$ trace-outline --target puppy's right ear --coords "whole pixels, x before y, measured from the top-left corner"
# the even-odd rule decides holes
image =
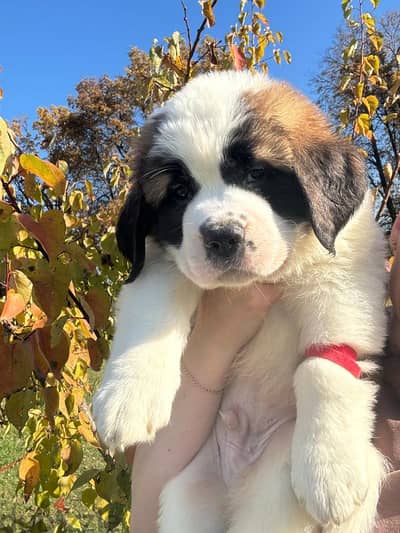
[[[153,212],[151,208],[144,199],[143,193],[139,184],[135,183],[129,192],[117,223],[116,231],[116,235],[118,246],[123,255],[132,263],[132,267],[131,272],[126,282],[128,283],[134,281],[142,270],[145,259],[145,242],[146,236],[150,233],[153,221]]]

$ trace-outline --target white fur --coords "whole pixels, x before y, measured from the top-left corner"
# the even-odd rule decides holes
[[[360,359],[377,354],[382,350],[385,332],[384,314],[383,239],[373,220],[368,197],[336,239],[336,256],[329,255],[312,233],[304,232],[302,226],[292,226],[273,213],[266,202],[254,194],[222,184],[219,167],[221,150],[229,130],[245,118],[247,110],[240,97],[243,91],[265,87],[266,78],[245,73],[227,73],[197,78],[166,104],[167,118],[161,123],[161,132],[151,151],[179,154],[202,189],[185,212],[183,245],[149,259],[136,282],[124,287],[118,300],[115,339],[103,382],[94,400],[94,413],[99,433],[107,447],[124,449],[133,443],[152,440],[157,430],[168,424],[172,402],[180,382],[179,361],[189,333],[189,323],[203,288],[236,284],[207,264],[198,234],[199,226],[210,216],[227,217],[245,215],[247,237],[255,241],[260,251],[258,257],[247,252],[243,260],[250,274],[241,284],[264,278],[283,284],[284,294],[268,315],[262,328],[232,371],[231,387],[225,392],[224,404],[240,403],[241,395],[249,395],[261,411],[279,407],[297,407],[297,422],[282,425],[257,461],[228,489],[217,474],[210,439],[192,463],[167,485],[161,497],[160,533],[317,533],[322,525],[324,533],[368,533],[372,530],[381,480],[384,474],[384,462],[371,443],[376,386],[366,380],[357,380],[344,369],[328,361],[317,359],[301,360],[305,349],[314,343],[346,343],[357,349]],[[361,363],[365,370],[371,369],[371,363]]]
[[[106,367],[101,387],[96,394],[93,403],[93,411],[98,432],[106,446],[112,451],[117,449],[123,450],[134,443],[152,440],[157,430],[168,424],[173,400],[180,383],[180,359],[190,328],[190,319],[198,302],[199,290],[179,272],[174,264],[157,255],[147,262],[145,270],[137,281],[122,288],[116,308],[116,327],[110,360]]]

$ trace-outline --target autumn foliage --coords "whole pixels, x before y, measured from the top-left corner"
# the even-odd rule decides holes
[[[84,80],[78,85],[76,97],[69,100],[68,106],[39,110],[33,133],[25,131],[22,124],[15,123],[13,129],[0,117],[0,425],[13,424],[21,433],[26,451],[19,464],[20,489],[26,502],[33,502],[38,511],[25,523],[26,531],[47,531],[43,516],[52,509],[66,514],[70,493],[79,490],[88,513],[96,513],[110,530],[119,525],[126,529],[129,522],[129,471],[122,458],[113,458],[101,449],[90,414],[90,398],[95,377],[108,353],[113,331],[112,301],[127,274],[127,264],[116,248],[115,223],[118,210],[126,194],[130,173],[128,165],[129,147],[139,133],[144,117],[197,74],[210,69],[245,68],[268,71],[268,60],[291,62],[290,52],[281,49],[282,34],[272,30],[264,8],[264,0],[240,0],[238,8],[238,17],[222,43],[208,34],[216,23],[214,8],[218,0],[204,0],[200,2],[204,22],[195,30],[191,29],[184,3],[182,15],[186,29],[185,36],[176,32],[161,42],[154,41],[148,54],[133,48],[126,74],[115,79]],[[337,90],[351,94],[346,108],[336,110],[343,127],[352,138],[364,138],[372,145],[378,134],[373,127],[373,117],[383,112],[385,124],[398,126],[400,75],[394,68],[389,81],[381,71],[380,52],[385,43],[370,12],[351,12],[349,1],[343,0],[345,19],[361,30],[343,50],[343,75]],[[398,152],[394,161],[387,160],[378,205],[379,215],[385,211],[398,178],[400,157]],[[86,453],[92,447],[101,459],[101,468],[81,468]],[[57,532],[82,529],[73,512],[56,527]],[[372,49],[367,50],[360,40],[367,38]]]

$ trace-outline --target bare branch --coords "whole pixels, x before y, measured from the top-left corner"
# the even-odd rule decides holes
[[[191,36],[190,25],[189,23],[187,11],[187,7],[183,0],[181,0],[181,4],[183,9],[184,17],[184,21],[186,29],[187,36],[189,48],[190,51],[192,47]]]
[[[185,84],[189,79],[190,77],[191,63],[193,57],[199,44],[200,38],[206,26],[207,22],[207,18],[205,16],[204,19],[202,23],[198,29],[196,33],[196,36],[192,47],[190,47],[189,54],[187,61],[187,67],[185,77]],[[219,0],[213,0],[212,4],[212,8],[214,8],[218,1]]]

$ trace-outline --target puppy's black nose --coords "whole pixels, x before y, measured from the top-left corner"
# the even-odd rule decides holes
[[[199,228],[202,236],[208,259],[214,262],[221,262],[225,263],[233,259],[237,259],[243,254],[244,246],[244,230],[240,225],[234,224],[219,225],[211,224],[206,222]]]

